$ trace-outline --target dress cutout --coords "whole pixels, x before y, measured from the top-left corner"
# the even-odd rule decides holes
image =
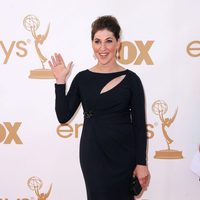
[[[122,80],[123,82],[123,78],[124,79],[126,75],[122,75],[120,76],[115,78],[108,82],[103,88],[100,93],[101,94],[107,92],[118,85]]]

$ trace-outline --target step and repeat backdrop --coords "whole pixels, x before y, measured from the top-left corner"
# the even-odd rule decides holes
[[[199,124],[200,102],[200,27],[199,23],[200,15],[200,1],[192,0],[170,0],[166,1],[156,0],[126,0],[122,1],[108,0],[49,0],[20,1],[9,0],[1,2],[0,25],[0,163],[0,200],[86,200],[86,190],[79,162],[79,145],[83,123],[83,111],[81,105],[74,117],[68,124],[60,125],[57,120],[55,112],[55,96],[54,85],[55,81],[48,65],[48,60],[55,51],[62,54],[66,63],[72,60],[74,64],[72,72],[67,82],[68,89],[74,76],[80,71],[91,67],[97,62],[93,57],[90,35],[91,24],[99,15],[114,15],[118,20],[122,28],[122,45],[119,63],[123,66],[135,72],[140,76],[145,88],[148,137],[148,163],[151,174],[149,186],[138,199],[145,200],[200,200],[200,184],[198,175],[191,171],[191,164],[193,157],[198,151],[198,147],[200,143],[200,128]]]

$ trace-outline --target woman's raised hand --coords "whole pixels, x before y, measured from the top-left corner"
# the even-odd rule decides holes
[[[48,61],[49,65],[50,66],[56,80],[56,83],[59,84],[64,84],[66,80],[66,78],[70,72],[72,67],[73,62],[71,62],[66,66],[68,67],[66,67],[63,59],[61,55],[56,53],[55,52],[54,56],[51,56],[51,60]]]

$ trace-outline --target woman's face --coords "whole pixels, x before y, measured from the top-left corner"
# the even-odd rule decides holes
[[[95,33],[92,43],[93,50],[95,55],[98,60],[99,64],[106,66],[109,66],[114,64],[115,62],[116,51],[118,50],[120,46],[120,42],[119,40],[117,41],[112,32],[107,30],[108,29],[102,29],[104,30],[100,30]]]

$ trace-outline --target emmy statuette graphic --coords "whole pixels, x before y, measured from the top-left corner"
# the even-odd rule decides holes
[[[49,196],[51,192],[52,187],[52,183],[47,193],[40,193],[40,189],[42,188],[43,184],[42,180],[39,178],[35,176],[30,178],[29,177],[27,184],[30,190],[33,190],[37,196],[37,200],[47,200],[47,199]]]
[[[155,154],[154,158],[161,159],[181,159],[183,158],[182,153],[182,151],[174,150],[170,148],[170,144],[174,141],[168,136],[167,130],[166,132],[166,127],[170,128],[169,127],[171,126],[175,119],[178,111],[178,107],[176,110],[172,118],[168,118],[164,116],[168,109],[168,105],[162,100],[158,100],[154,102],[152,106],[152,110],[156,116],[157,115],[158,115],[161,122],[162,128],[162,132],[166,141],[167,145],[167,149],[162,150],[158,151],[155,152]]]
[[[49,24],[46,31],[44,35],[40,34],[37,34],[36,32],[40,25],[40,21],[39,20],[36,16],[32,15],[28,15],[24,18],[23,23],[23,24],[26,30],[30,32],[31,32],[33,39],[34,37],[35,48],[38,56],[41,62],[42,66],[42,67],[38,69],[32,70],[30,72],[29,78],[38,79],[54,79],[54,77],[52,72],[50,69],[46,69],[45,67],[45,63],[48,59],[43,55],[39,47],[39,45],[43,45],[43,43],[46,39],[48,35],[50,26]]]

